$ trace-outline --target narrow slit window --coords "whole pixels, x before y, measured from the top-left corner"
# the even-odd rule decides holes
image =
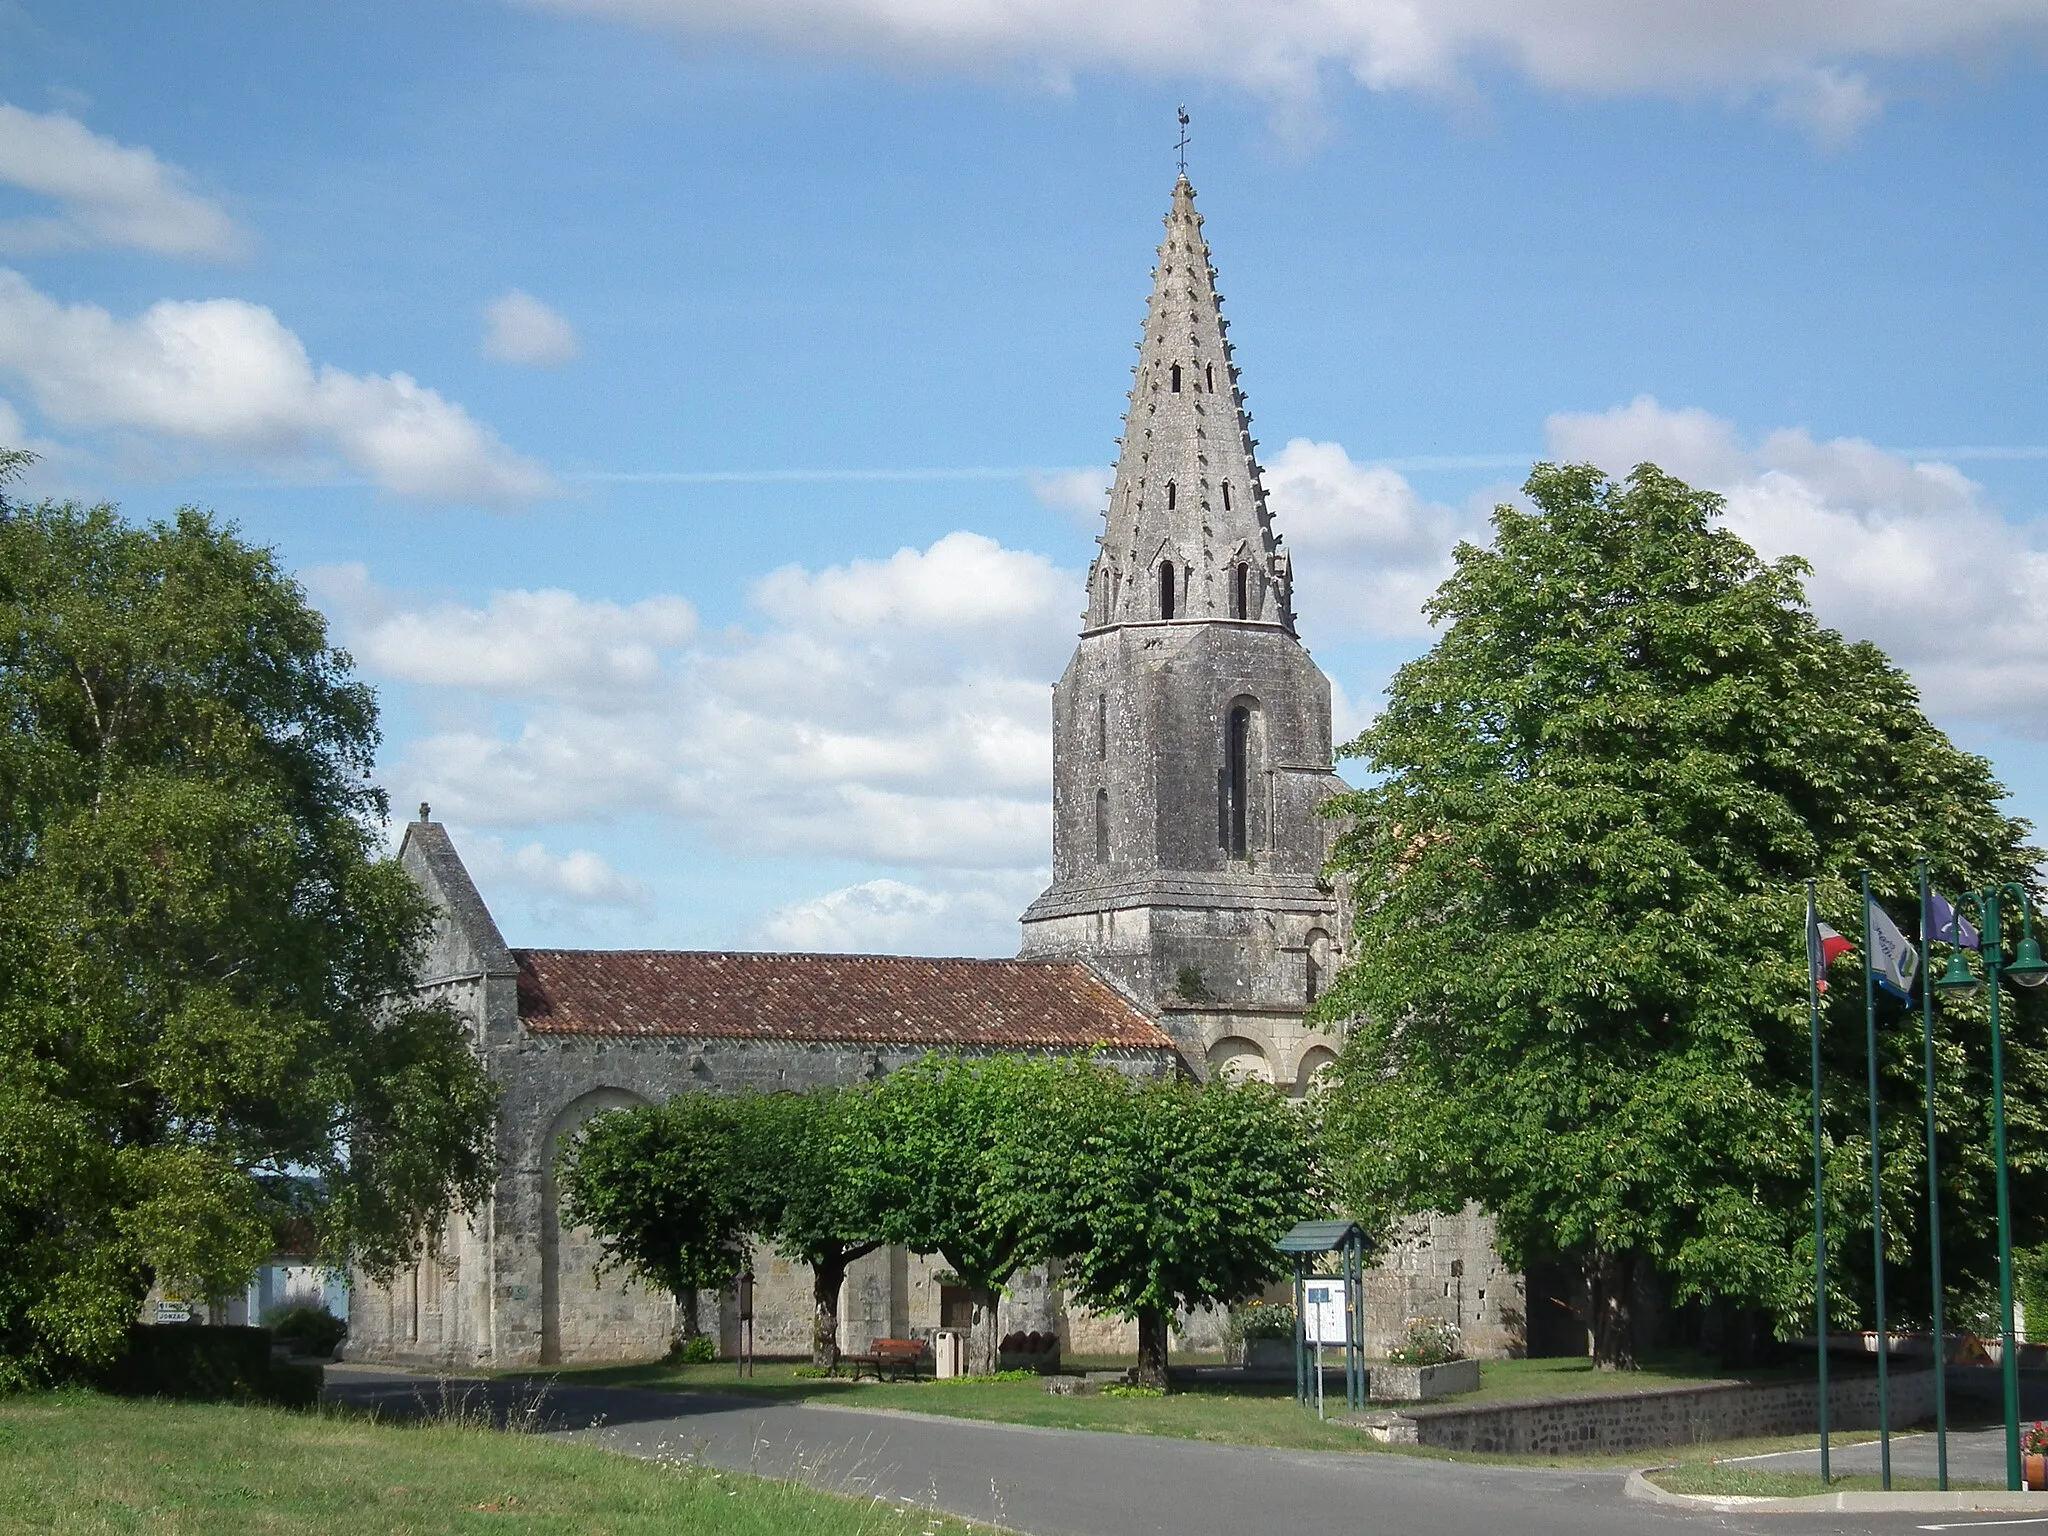
[[[1170,561],[1163,561],[1159,569],[1159,583],[1160,618],[1170,620],[1175,617],[1176,584],[1174,568]]]
[[[1248,566],[1239,562],[1232,568],[1231,617],[1242,620],[1249,617],[1249,597]]]
[[[1247,809],[1251,723],[1250,710],[1242,705],[1230,710],[1227,735],[1228,851],[1232,857],[1243,858],[1247,846]]]
[[[1214,393],[1214,375],[1213,364],[1205,364],[1205,387],[1207,392]]]
[[[1180,364],[1176,363],[1170,366],[1170,391],[1176,393],[1182,392],[1182,368]]]
[[[1166,488],[1166,502],[1167,510],[1172,511],[1176,509],[1177,503],[1177,482],[1169,481]]]
[[[1098,694],[1096,720],[1096,729],[1098,758],[1107,758],[1107,719],[1106,694]]]
[[[1107,864],[1109,860],[1109,798],[1107,789],[1098,789],[1095,799],[1095,860],[1097,864]]]
[[[1223,510],[1228,511],[1232,509],[1232,498],[1229,482],[1224,481],[1221,488]]]

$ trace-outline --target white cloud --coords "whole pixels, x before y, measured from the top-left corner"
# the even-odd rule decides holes
[[[1018,914],[1042,882],[1044,871],[1031,871],[1020,884],[1016,879],[968,889],[934,889],[887,878],[869,880],[771,911],[760,927],[763,939],[773,948],[812,952],[954,954],[1013,953],[1019,941]]]
[[[1296,607],[1304,625],[1319,634],[1351,632],[1385,636],[1416,636],[1429,633],[1420,608],[1451,570],[1451,552],[1458,539],[1483,535],[1484,515],[1477,507],[1455,508],[1423,499],[1401,474],[1383,465],[1354,462],[1340,444],[1294,439],[1281,450],[1263,475],[1276,526],[1296,555]]]
[[[438,502],[501,504],[545,495],[553,485],[544,467],[513,452],[460,406],[405,374],[361,375],[312,363],[299,339],[269,309],[237,300],[161,301],[129,321],[89,304],[63,305],[36,290],[21,274],[0,267],[0,373],[21,380],[42,416],[62,428],[143,434],[174,446],[323,469],[335,460],[396,495]]]
[[[1671,0],[1646,10],[1641,0],[527,0],[559,10],[608,16],[692,36],[742,37],[792,51],[865,57],[896,65],[1021,70],[1056,85],[1091,69],[1218,79],[1286,100],[1311,97],[1325,71],[1343,71],[1371,90],[1457,91],[1477,68],[1505,65],[1546,88],[1591,95],[1728,93],[1739,98],[1761,94],[1812,131],[1828,136],[1875,110],[1876,97],[1851,65],[1961,54],[2048,36],[2048,6],[2035,0],[1691,0]]]
[[[583,848],[558,856],[536,841],[510,849],[500,837],[457,835],[465,862],[489,901],[509,896],[522,900],[540,921],[582,929],[599,913],[620,912],[644,921],[655,914],[655,898],[645,883],[616,871],[602,856]]]
[[[1836,148],[1845,144],[1882,111],[1885,102],[1863,76],[1830,66],[1810,70],[1781,88],[1771,106],[1772,116],[1801,128],[1822,148]]]
[[[954,533],[921,550],[815,571],[786,567],[756,585],[762,625],[700,635],[683,600],[660,597],[625,606],[556,593],[500,593],[478,608],[380,591],[358,567],[329,568],[309,578],[370,677],[416,684],[435,727],[410,743],[394,772],[403,800],[430,799],[455,819],[504,829],[650,813],[694,822],[725,846],[752,852],[864,859],[891,866],[984,871],[1038,866],[1049,847],[1050,685],[1070,648],[1081,597],[1077,575],[974,534]]]
[[[560,313],[525,291],[514,287],[487,307],[485,313],[487,327],[481,350],[486,359],[515,365],[549,367],[567,363],[577,356],[580,348],[573,327]]]
[[[1096,523],[1103,516],[1114,474],[1111,466],[1096,466],[1038,473],[1031,476],[1029,482],[1033,495],[1042,505],[1085,523]]]
[[[56,203],[53,214],[0,220],[0,250],[24,255],[99,246],[129,247],[172,256],[229,257],[244,249],[245,238],[219,204],[194,192],[185,173],[161,161],[147,148],[127,146],[95,133],[64,113],[37,114],[0,102],[0,181]]]
[[[1731,424],[1697,410],[1667,411],[1647,396],[1603,414],[1554,416],[1548,424],[1551,448],[1561,458],[1588,460],[1617,475],[1646,460],[1725,496],[1727,525],[1767,557],[1800,554],[1815,568],[1807,587],[1817,617],[1853,638],[1874,641],[1913,675],[1930,709],[1995,723],[2024,735],[2048,735],[2048,522],[2013,523],[1988,502],[1981,487],[1947,463],[1909,460],[1855,438],[1817,442],[1801,430],[1779,430],[1746,448]]]

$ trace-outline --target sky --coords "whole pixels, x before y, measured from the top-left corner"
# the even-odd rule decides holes
[[[417,0],[320,8],[237,1],[0,0],[0,440],[39,452],[26,492],[116,503],[140,521],[203,505],[278,552],[379,692],[394,823],[431,801],[513,944],[1009,953],[1049,864],[1050,688],[1072,647],[1186,105],[1197,186],[1278,525],[1294,552],[1302,636],[1333,682],[1340,738],[1369,721],[1392,670],[1431,643],[1419,605],[1539,457],[1662,466],[1727,497],[1726,522],[1768,555],[1802,554],[1822,621],[1887,647],[1944,728],[1994,762],[2020,815],[2048,821],[2048,284],[2046,0],[1341,0]]]

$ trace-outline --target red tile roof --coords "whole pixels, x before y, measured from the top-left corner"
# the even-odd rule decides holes
[[[663,1035],[729,1039],[906,1044],[947,1047],[1080,1049],[1095,1046],[1174,1050],[1174,1040],[1086,966],[1076,963],[851,955],[515,949],[519,1015],[534,1032],[630,1036]]]

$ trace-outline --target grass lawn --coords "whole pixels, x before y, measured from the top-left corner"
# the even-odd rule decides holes
[[[1775,1498],[1798,1497],[1848,1491],[1881,1491],[1882,1483],[1878,1474],[1837,1475],[1824,1485],[1817,1473],[1771,1471],[1747,1466],[1703,1462],[1689,1463],[1649,1474],[1650,1480],[1672,1493]],[[1932,1491],[1938,1488],[1937,1479],[1893,1476],[1893,1491]],[[1957,1490],[2003,1489],[2003,1484],[1951,1480],[1950,1487]]]
[[[769,1401],[821,1401],[1055,1428],[1131,1433],[1292,1449],[1408,1454],[1440,1459],[1504,1461],[1553,1466],[1640,1466],[1659,1457],[1655,1450],[1578,1458],[1457,1456],[1441,1451],[1385,1445],[1351,1425],[1321,1422],[1294,1403],[1292,1383],[1197,1384],[1162,1398],[1049,1395],[1039,1380],[1001,1381],[975,1378],[893,1383],[799,1377],[788,1363],[761,1363],[754,1377],[738,1379],[733,1364],[683,1365],[653,1363],[560,1370],[560,1380],[676,1391],[739,1393]],[[1712,1361],[1689,1353],[1654,1356],[1650,1368],[1632,1373],[1599,1372],[1585,1359],[1484,1361],[1480,1391],[1447,1401],[1457,1403],[1516,1400],[1593,1392],[1646,1390],[1719,1379]],[[1679,1451],[1688,1461],[1799,1448],[1807,1441],[1791,1437],[1694,1446]]]
[[[458,1425],[397,1426],[341,1414],[118,1399],[81,1392],[0,1397],[0,1533],[150,1533],[154,1536],[234,1536],[244,1533],[317,1533],[322,1536],[411,1536],[448,1532],[575,1533],[580,1536],[959,1536],[977,1528],[921,1510],[852,1499],[691,1465],[633,1460],[594,1448]]]

